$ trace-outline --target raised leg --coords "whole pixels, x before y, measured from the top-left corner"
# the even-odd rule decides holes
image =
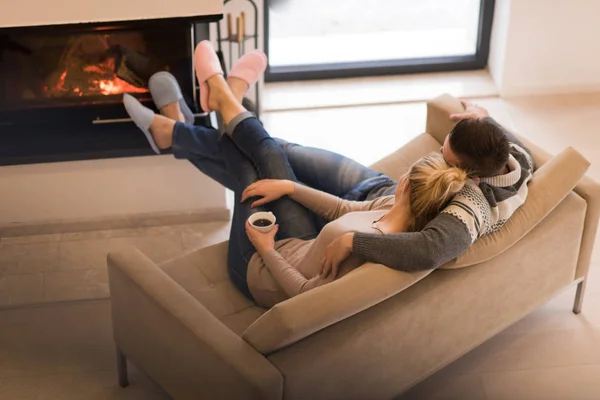
[[[298,180],[308,186],[337,196],[342,197],[352,190],[360,183],[368,179],[384,175],[345,156],[323,149],[298,145],[293,143],[289,143],[280,139],[274,139],[277,144],[283,149]]]
[[[578,283],[573,309],[573,313],[578,314],[581,312],[586,283],[586,279],[584,279],[584,280]]]
[[[128,379],[127,366],[127,361],[125,356],[117,346],[117,368],[119,385],[122,387],[125,387],[129,385]]]
[[[242,192],[245,188],[259,179],[259,174],[252,162],[244,155],[229,137],[225,136],[222,140],[223,153],[228,169],[235,180],[235,206],[233,216],[228,249],[228,265],[231,279],[238,289],[248,297],[252,297],[247,285],[247,271],[248,263],[255,252],[255,248],[246,234],[245,226],[247,218],[256,211],[273,211],[277,217],[279,229],[275,240],[291,238],[310,239],[316,237],[318,232],[311,215],[309,211],[298,203],[287,197],[282,198],[263,206],[252,208],[251,204],[258,198],[251,198],[241,203]],[[281,175],[286,173],[281,170],[281,163],[275,160],[270,164],[266,162],[264,172],[267,178]],[[275,158],[277,154],[264,156],[268,159]],[[293,173],[289,175],[293,179]]]

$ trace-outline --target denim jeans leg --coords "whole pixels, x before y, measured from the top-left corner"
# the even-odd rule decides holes
[[[179,159],[187,159],[197,168],[202,172],[230,190],[234,190],[234,185],[233,180],[225,162],[219,138],[219,133],[216,129],[176,122],[173,133],[173,143],[172,148],[175,157]]]
[[[252,208],[251,204],[258,198],[251,198],[241,203],[241,196],[245,187],[258,180],[259,176],[253,164],[237,147],[229,137],[225,136],[222,140],[223,154],[229,170],[235,181],[235,201],[228,253],[228,264],[231,280],[241,292],[251,298],[247,283],[247,270],[248,264],[255,251],[254,247],[247,236],[245,229],[246,221],[251,214],[260,211],[273,211],[277,217],[280,230],[277,235],[276,240],[292,237],[304,239],[311,239],[318,235],[307,210],[299,204],[288,198],[281,199],[264,206]]]
[[[235,144],[253,163],[260,179],[285,179],[297,182],[296,177],[283,150],[269,135],[256,118],[252,117],[243,120],[234,127],[231,139]],[[306,239],[315,237],[318,232],[311,212],[298,203],[286,197],[274,202],[269,205],[277,217],[279,228],[277,239],[296,238]],[[222,140],[223,144],[229,137],[225,136]]]
[[[298,145],[299,144],[289,143],[280,139],[275,139],[278,144],[282,147],[297,178],[301,182],[311,187],[331,194],[340,197],[342,197],[362,181],[382,175],[381,173],[373,170],[361,164],[354,160],[334,152],[322,149]]]

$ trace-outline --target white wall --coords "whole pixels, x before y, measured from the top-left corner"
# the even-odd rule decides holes
[[[489,67],[492,75],[498,86],[500,94],[505,97],[532,94],[596,91],[600,90],[600,46],[597,41],[600,36],[600,0],[497,0],[494,20]]]
[[[30,26],[90,22],[120,21],[144,19],[179,17],[222,14],[223,0],[177,0],[173,1],[157,0],[62,0],[58,1],[40,0],[1,0],[0,27]]]
[[[171,213],[195,211],[214,211],[227,209],[224,188],[199,172],[189,162],[175,159],[171,155],[141,157],[0,167],[0,226],[66,221],[98,220],[141,215],[152,213]]]

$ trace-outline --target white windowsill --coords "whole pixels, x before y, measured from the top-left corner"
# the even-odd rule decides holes
[[[456,97],[492,97],[498,95],[497,88],[487,69],[478,71],[468,71],[391,76],[290,82],[267,83],[262,94],[262,111],[269,112],[304,109],[357,106],[364,105],[391,104],[429,100],[443,93],[448,93]]]

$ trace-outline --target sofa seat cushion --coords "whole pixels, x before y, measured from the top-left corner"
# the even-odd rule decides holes
[[[159,266],[174,280],[202,304],[205,308],[225,325],[239,335],[267,310],[257,306],[238,291],[229,278],[227,268],[227,242],[215,245],[197,250],[178,258],[163,263]]]

